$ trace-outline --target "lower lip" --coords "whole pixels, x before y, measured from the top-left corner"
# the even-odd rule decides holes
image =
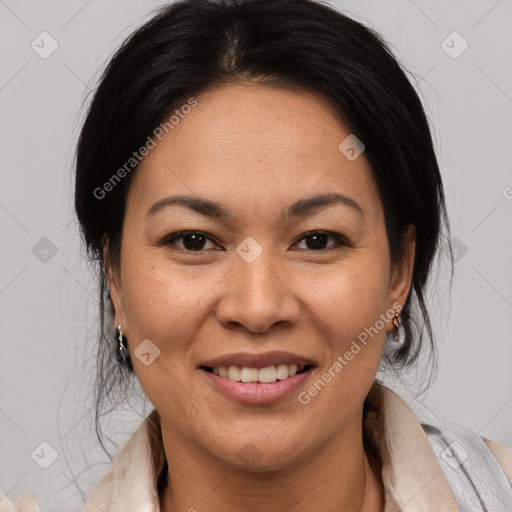
[[[304,372],[273,383],[248,383],[231,381],[230,379],[218,376],[211,372],[201,369],[200,370],[219,391],[233,399],[244,403],[253,404],[261,404],[274,403],[286,397],[298,389],[310,375],[313,371],[313,367]]]

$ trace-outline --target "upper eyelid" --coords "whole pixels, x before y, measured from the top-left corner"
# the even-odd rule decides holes
[[[177,239],[180,239],[190,234],[198,234],[203,236],[215,244],[219,245],[217,241],[209,235],[201,231],[193,230],[187,230],[183,231],[177,232],[163,238],[160,245],[169,245]],[[194,252],[194,251],[188,251],[186,252]],[[201,251],[195,251],[196,253]]]
[[[341,234],[332,231],[324,230],[313,230],[304,233],[298,238],[294,244],[295,245],[301,241],[308,236],[311,236],[315,234],[324,234],[332,237],[338,239],[338,244],[340,243],[343,245],[352,246],[353,244],[345,237]],[[314,252],[320,252],[319,250]],[[328,248],[323,250],[328,250]]]

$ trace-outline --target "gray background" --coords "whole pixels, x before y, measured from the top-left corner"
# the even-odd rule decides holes
[[[44,1],[0,0],[0,43],[3,50],[0,74],[1,144],[0,226],[2,243],[0,277],[1,344],[0,399],[0,490],[13,499],[23,492],[34,491],[44,511],[80,510],[81,493],[89,493],[110,464],[104,453],[97,448],[92,432],[91,385],[93,381],[97,306],[95,280],[83,259],[72,210],[72,158],[85,100],[101,68],[118,44],[161,3],[146,1]],[[410,383],[398,380],[389,383],[416,408],[422,400],[441,420],[463,424],[486,437],[512,446],[512,345],[509,340],[512,324],[512,200],[511,145],[512,80],[510,64],[512,1],[442,1],[399,0],[385,1],[331,1],[351,16],[377,29],[389,42],[401,62],[415,75],[411,78],[424,101],[431,121],[446,190],[457,261],[451,299],[446,290],[446,275],[441,258],[439,280],[430,301],[440,358],[440,374],[430,390],[417,401],[409,395]],[[135,402],[112,416],[111,438],[122,445],[146,412]],[[56,51],[44,60],[30,45],[45,30],[59,43]],[[455,30],[470,46],[457,58],[450,57],[441,44]],[[47,470],[36,463],[51,462],[52,449],[39,443],[48,442],[58,457]],[[452,36],[446,42],[457,53],[464,41]],[[40,252],[55,245],[56,254]]]

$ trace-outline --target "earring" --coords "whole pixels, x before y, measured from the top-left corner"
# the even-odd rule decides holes
[[[118,351],[118,361],[122,363],[127,363],[127,354],[126,356],[127,349],[126,345],[123,342],[123,337],[121,324],[119,324],[117,329],[118,331],[118,337],[119,343],[117,353]]]
[[[402,323],[400,314],[396,312],[393,322],[396,328],[393,334],[393,339],[394,343],[397,348],[402,346],[405,340],[405,329]]]

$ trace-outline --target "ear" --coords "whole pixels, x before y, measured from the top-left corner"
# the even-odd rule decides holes
[[[404,256],[402,261],[397,262],[391,276],[390,285],[390,296],[391,306],[398,303],[402,309],[408,297],[412,282],[413,269],[414,265],[415,249],[416,232],[414,224],[409,224],[403,236],[404,250]]]
[[[111,299],[113,304],[115,317],[114,320],[116,328],[120,324],[124,325],[124,314],[121,297],[122,297],[122,292],[120,274],[120,269],[117,269],[113,264],[110,258],[109,245],[109,238],[104,234],[103,243],[103,262],[106,274]]]

